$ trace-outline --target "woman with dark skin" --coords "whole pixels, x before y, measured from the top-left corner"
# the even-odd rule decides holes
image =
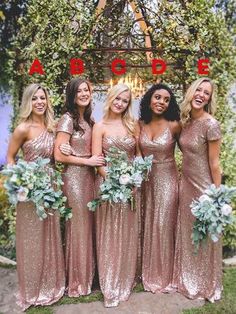
[[[140,126],[141,130],[139,143],[143,156],[154,155],[154,160],[151,172],[149,176],[149,180],[142,185],[142,205],[144,226],[143,241],[142,278],[145,290],[155,293],[160,292],[169,292],[171,288],[174,259],[175,235],[175,228],[177,219],[178,197],[178,173],[175,161],[174,154],[177,139],[181,130],[179,122],[179,109],[174,95],[171,89],[167,86],[163,84],[156,84],[151,87],[142,98],[141,103]]]

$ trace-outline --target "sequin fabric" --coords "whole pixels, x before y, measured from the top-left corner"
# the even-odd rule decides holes
[[[197,254],[194,254],[194,249],[191,238],[192,228],[194,219],[189,206],[194,198],[198,198],[209,185],[212,184],[212,179],[208,159],[208,141],[220,139],[221,135],[219,123],[212,117],[203,120],[199,119],[191,121],[182,131],[180,138],[180,144],[183,155],[182,176],[180,184],[179,201],[179,212],[177,232],[177,238],[175,262],[174,281],[174,285],[176,285],[179,292],[190,298],[204,298],[212,302],[221,298],[222,283],[221,279],[222,275],[222,250],[221,241],[214,243],[209,239],[205,245],[201,246]]]
[[[20,202],[17,206],[16,231],[16,248],[17,270],[19,286],[19,292],[17,295],[17,302],[24,310],[33,305],[48,305],[57,301],[63,296],[65,288],[65,272],[64,259],[61,240],[59,216],[55,214],[42,221],[40,221],[36,213],[35,205],[31,202]],[[45,130],[37,137],[24,143],[22,147],[25,161],[32,161],[39,157],[48,158],[52,159],[53,155],[54,135]]]
[[[92,236],[93,220],[93,214],[88,210],[87,203],[94,198],[94,184],[95,176],[93,167],[72,165],[69,164],[65,166],[65,170],[63,174],[64,188],[64,192],[68,199],[68,204],[72,209],[73,218],[66,222],[65,234],[66,242],[65,254],[66,258],[66,270],[67,292],[69,297],[76,297],[82,295],[86,295],[90,293],[94,274],[94,265],[93,242]],[[84,120],[80,124],[84,131],[84,135],[74,130],[72,117],[66,113],[61,118],[57,128],[57,132],[64,132],[71,135],[70,144],[76,156],[89,158],[91,155],[91,139],[92,131],[90,126]]]
[[[174,158],[174,152],[176,141],[173,137],[168,126],[161,135],[150,141],[142,125],[140,137],[140,147],[144,156],[153,155],[155,162],[153,165],[148,181],[143,183],[141,194],[141,206],[143,214],[144,222],[143,251],[142,276],[143,284],[145,290],[150,291],[154,293],[159,292],[169,292],[171,288],[173,269],[175,238],[175,228],[177,219],[178,201],[178,174],[176,164]]]
[[[97,259],[100,287],[104,297],[104,306],[109,307],[117,306],[119,302],[128,300],[131,291],[134,284],[137,264],[139,232],[139,209],[138,202],[136,202],[136,206],[134,211],[131,211],[130,204],[126,203],[112,204],[112,206],[108,203],[104,203],[95,211],[96,229],[96,237]],[[103,137],[103,151],[105,155],[110,147],[114,146],[122,150],[126,151],[130,158],[134,157],[135,149],[135,139],[130,136],[120,138],[116,137]]]

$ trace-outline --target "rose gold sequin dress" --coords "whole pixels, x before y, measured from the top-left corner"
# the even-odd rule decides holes
[[[130,294],[134,283],[137,263],[139,232],[139,206],[136,206],[135,210],[131,212],[130,203],[122,203],[110,205],[109,203],[105,202],[95,211],[96,227],[96,236],[97,258],[99,279],[101,290],[104,296],[104,305],[107,307],[117,306],[119,302],[128,300]],[[103,138],[103,153],[106,155],[109,148],[113,146],[117,147],[121,150],[125,150],[130,158],[134,157],[135,149],[135,140],[132,136],[128,136],[120,138],[108,136]]]
[[[221,295],[222,285],[221,279],[222,275],[222,249],[220,241],[214,244],[210,238],[206,244],[200,247],[196,256],[194,253],[194,249],[191,238],[192,229],[194,217],[191,213],[190,205],[192,201],[202,195],[205,189],[212,183],[212,179],[208,159],[208,141],[220,139],[221,135],[219,123],[212,117],[205,119],[199,119],[191,121],[182,131],[180,138],[180,144],[183,155],[182,176],[180,185],[179,200],[179,212],[177,234],[177,241],[176,250],[174,283],[177,287],[179,292],[190,298],[203,298],[212,301],[220,299]]]
[[[169,292],[171,289],[173,270],[175,239],[175,228],[177,220],[178,200],[178,174],[174,156],[176,142],[168,126],[161,135],[152,140],[149,139],[143,127],[142,126],[140,137],[140,147],[144,156],[152,155],[156,163],[153,163],[152,169],[148,181],[144,182],[142,187],[141,200],[144,222],[143,256],[142,275],[143,284],[145,290],[150,291],[154,293],[159,292]]]
[[[57,301],[63,296],[65,288],[65,273],[64,260],[61,239],[59,215],[55,214],[41,221],[36,213],[35,206],[32,202],[20,202],[17,206],[16,233],[16,248],[17,270],[19,285],[19,293],[17,296],[17,302],[24,310],[32,305],[48,305]],[[22,147],[25,161],[32,161],[39,157],[46,158],[52,158],[53,154],[54,135],[45,130],[36,138],[25,142]]]
[[[70,165],[65,165],[65,170],[63,175],[64,187],[64,192],[68,199],[68,204],[72,209],[73,218],[66,222],[66,230],[65,234],[66,240],[66,274],[68,294],[70,297],[74,297],[91,293],[91,289],[94,272],[94,261],[92,236],[93,214],[88,210],[87,203],[94,198],[94,183],[95,177],[94,172],[94,168],[87,166]],[[71,135],[70,144],[74,151],[74,154],[79,157],[87,158],[91,157],[91,128],[84,120],[80,124],[86,133],[82,134],[74,130],[72,117],[67,113],[61,117],[57,128],[57,132],[61,131]]]

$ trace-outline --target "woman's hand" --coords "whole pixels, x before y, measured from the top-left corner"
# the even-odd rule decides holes
[[[105,160],[103,156],[101,155],[94,155],[87,160],[88,161],[87,165],[92,166],[104,166],[105,164]]]
[[[64,143],[59,146],[59,151],[60,149],[61,153],[67,156],[71,155],[73,154],[73,150],[70,144],[68,143]]]

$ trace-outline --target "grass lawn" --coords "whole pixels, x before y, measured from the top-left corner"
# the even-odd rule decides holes
[[[207,303],[203,307],[196,309],[184,310],[182,314],[236,314],[236,268],[224,268],[224,281],[223,279],[224,286],[224,292],[221,301],[214,303],[215,304]],[[32,307],[25,312],[28,314],[53,314],[53,307],[64,304],[68,304],[85,303],[97,301],[102,301],[103,299],[102,293],[100,291],[96,291],[88,296],[83,296],[76,298],[63,297],[62,299],[52,306],[40,307]],[[134,289],[134,292],[139,292],[144,291],[141,284]]]
[[[183,313],[186,314],[236,314],[236,268],[225,268],[224,271],[223,283],[224,287],[223,296],[221,300],[213,304],[208,302],[202,307],[197,309],[184,310]]]

